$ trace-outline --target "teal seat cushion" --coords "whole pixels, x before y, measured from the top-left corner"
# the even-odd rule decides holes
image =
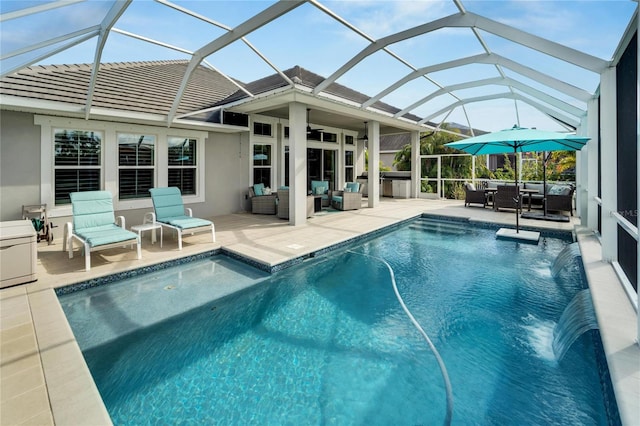
[[[167,218],[183,216],[185,212],[180,190],[176,187],[168,187],[164,188],[153,188],[149,190],[151,194],[152,199],[156,215],[156,220],[163,222],[165,222]]]
[[[88,243],[90,247],[94,247],[132,240],[137,238],[137,234],[133,232],[126,230],[121,227],[114,224],[104,225],[91,228],[74,229],[74,233],[79,236]]]
[[[209,221],[204,219],[189,217],[191,216],[182,215],[181,216],[169,217],[162,220],[163,223],[166,223],[181,229],[188,229],[209,226],[213,223]]]
[[[75,192],[70,194],[72,204],[73,220],[73,226],[75,231],[83,229],[88,229],[105,225],[115,225],[115,216],[113,206],[111,193],[107,191],[88,191],[86,192]]]
[[[331,197],[334,202],[341,203],[342,203],[343,198],[342,196],[335,195]]]

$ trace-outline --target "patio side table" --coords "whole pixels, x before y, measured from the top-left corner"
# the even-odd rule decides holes
[[[139,225],[135,225],[131,227],[131,231],[137,232],[141,240],[140,242],[142,247],[142,232],[147,231],[152,231],[152,244],[156,243],[156,234],[155,230],[160,228],[160,246],[162,249],[163,239],[163,231],[162,226],[158,223],[146,223]]]

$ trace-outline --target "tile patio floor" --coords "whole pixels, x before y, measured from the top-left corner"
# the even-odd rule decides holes
[[[212,243],[208,233],[185,237],[182,251],[177,251],[177,242],[170,232],[165,232],[163,248],[151,243],[149,233],[145,232],[142,246],[143,260],[136,260],[135,250],[115,249],[95,252],[91,254],[92,269],[84,272],[84,257],[78,254],[71,259],[62,251],[61,228],[56,228],[54,244],[38,243],[37,282],[0,290],[0,425],[34,424],[51,425],[103,425],[111,422],[54,292],[55,288],[122,271],[208,251],[222,247],[243,256],[272,265],[297,257],[424,213],[463,217],[513,226],[515,219],[514,213],[492,211],[478,207],[464,207],[462,201],[409,199],[401,200],[384,198],[378,208],[322,214],[309,219],[305,225],[293,227],[275,217],[240,213],[212,218],[216,227],[216,242]],[[574,230],[578,236],[592,289],[601,330],[623,423],[637,421],[640,408],[640,351],[635,340],[635,313],[620,287],[612,267],[600,259],[598,242],[593,235],[580,227],[578,218],[566,223],[538,221],[521,219],[521,224],[544,228]]]

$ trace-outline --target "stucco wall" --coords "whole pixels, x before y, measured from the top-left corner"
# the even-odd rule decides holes
[[[21,219],[22,211],[22,205],[40,204],[40,166],[41,158],[40,127],[34,125],[33,114],[8,111],[0,111],[0,221],[4,221]]]
[[[192,206],[193,210],[206,217],[235,213],[246,209],[245,195],[248,191],[250,174],[249,169],[250,165],[249,158],[249,136],[248,132],[230,134],[210,133],[206,145],[206,168],[205,172],[206,188],[206,201],[204,205]]]
[[[0,221],[4,221],[21,219],[23,205],[41,203],[41,133],[40,126],[35,125],[33,114],[8,111],[0,111]],[[247,208],[245,198],[249,184],[249,139],[248,132],[230,134],[214,133],[210,132],[205,143],[205,202],[201,203],[189,204],[196,216],[209,218],[241,211]],[[128,226],[142,222],[144,214],[151,209],[133,209],[115,212],[125,217]],[[50,217],[50,221],[59,228],[53,230],[55,239],[62,235],[62,226],[72,218],[66,216]]]

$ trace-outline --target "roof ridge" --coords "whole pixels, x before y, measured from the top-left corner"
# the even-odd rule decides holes
[[[108,69],[127,68],[132,68],[151,65],[164,65],[188,63],[190,61],[183,59],[177,59],[173,60],[136,61],[114,62],[104,62],[100,64],[100,68]],[[39,72],[64,71],[79,70],[85,69],[90,71],[93,67],[93,63],[81,63],[77,64],[60,64],[38,65],[26,67],[16,72],[18,73],[26,71]]]

